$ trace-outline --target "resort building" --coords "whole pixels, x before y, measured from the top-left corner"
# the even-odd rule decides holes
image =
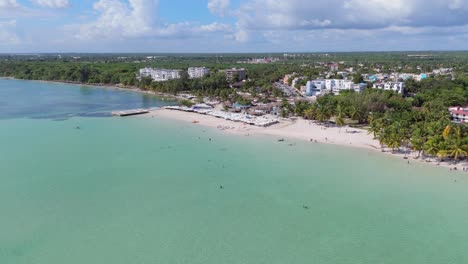
[[[397,93],[402,94],[404,93],[404,89],[405,85],[404,82],[382,82],[380,83],[375,83],[373,86],[374,89],[378,89],[382,90],[393,91]]]
[[[325,87],[328,91],[329,90],[335,94],[339,94],[341,92],[339,91],[349,90],[353,90],[358,93],[363,91],[366,87],[367,85],[364,83],[356,84],[351,81],[352,80],[336,79],[328,79],[326,80],[325,81]]]
[[[468,123],[468,106],[464,107],[450,107],[449,110],[451,117],[453,122],[457,123],[461,123],[465,124]]]
[[[189,67],[188,69],[188,73],[189,77],[193,79],[198,78],[202,78],[210,74],[210,70],[208,68],[204,67]]]
[[[239,69],[235,68],[231,68],[233,69],[229,69],[225,70],[226,78],[228,82],[233,82],[242,81],[246,79],[246,70],[242,68]]]
[[[308,81],[306,85],[305,95],[310,97],[311,96],[316,96],[322,94],[326,89],[326,85],[324,80],[314,80],[312,81]]]
[[[309,81],[306,86],[306,96],[315,96],[331,92],[337,95],[342,91],[348,90],[352,90],[359,93],[363,91],[367,87],[366,83],[355,84],[351,80],[337,79],[327,79],[323,80],[317,80]]]
[[[175,79],[179,79],[181,76],[181,70],[166,69],[148,68],[142,68],[144,69],[140,69],[139,74],[140,72],[139,76],[140,78],[145,77],[151,77],[154,81],[158,82],[162,81],[166,81]]]

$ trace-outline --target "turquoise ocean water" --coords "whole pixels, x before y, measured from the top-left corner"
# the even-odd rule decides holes
[[[163,263],[256,263],[274,264],[292,263],[343,264],[366,263],[415,263],[420,264],[468,263],[468,177],[460,173],[451,173],[444,169],[414,164],[363,150],[298,142],[293,146],[268,138],[229,136],[215,130],[187,123],[148,117],[114,118],[106,116],[109,111],[137,107],[160,106],[169,103],[152,96],[107,89],[22,81],[0,80],[0,263],[4,264]]]

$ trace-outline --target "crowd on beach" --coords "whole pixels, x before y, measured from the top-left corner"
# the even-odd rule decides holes
[[[187,112],[192,112],[204,115],[209,115],[214,117],[236,122],[239,122],[255,126],[262,127],[267,127],[278,123],[279,119],[276,117],[268,115],[260,116],[252,116],[247,114],[241,113],[233,113],[213,110],[208,108],[199,109],[195,107],[175,106],[168,106],[164,108],[168,110],[173,110]]]

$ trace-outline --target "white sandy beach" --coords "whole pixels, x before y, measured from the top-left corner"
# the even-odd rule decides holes
[[[217,128],[223,132],[246,136],[253,135],[264,135],[277,137],[277,139],[285,138],[286,139],[296,139],[316,143],[334,144],[342,146],[360,148],[378,152],[382,152],[379,142],[373,138],[373,136],[368,134],[366,130],[346,127],[339,128],[337,127],[325,127],[303,119],[281,121],[280,123],[269,127],[257,127],[241,123],[221,119],[206,115],[163,109],[159,109],[151,112],[148,116],[153,116],[157,118],[161,118],[170,119],[193,123],[193,125],[198,125]],[[452,169],[456,167],[459,170],[463,171],[463,168],[468,168],[468,162],[465,161],[454,164],[446,162],[439,162],[435,160],[414,159],[414,155],[410,155],[408,161],[424,163],[446,167]],[[405,155],[401,153],[394,154],[387,150],[385,154],[403,159]]]

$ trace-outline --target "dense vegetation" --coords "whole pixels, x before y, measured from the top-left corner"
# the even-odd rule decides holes
[[[248,103],[246,99],[239,96],[239,91],[247,92],[261,101],[281,97],[281,92],[273,87],[273,83],[287,74],[294,73],[298,76],[305,76],[304,80],[316,78],[328,70],[327,62],[340,62],[340,68],[354,67],[356,74],[350,77],[357,82],[363,81],[360,73],[375,73],[376,69],[384,73],[399,72],[418,73],[444,67],[453,68],[453,74],[449,76],[440,76],[418,82],[410,80],[406,82],[406,93],[402,95],[370,89],[362,93],[346,92],[338,96],[330,95],[323,96],[313,103],[309,101],[296,101],[293,105],[283,97],[282,114],[286,116],[293,114],[324,123],[331,120],[339,126],[352,122],[368,126],[370,131],[382,144],[396,151],[402,147],[416,151],[420,155],[426,155],[457,159],[466,157],[468,150],[468,130],[466,126],[451,124],[447,108],[451,106],[468,106],[468,52],[384,52],[382,53],[340,53],[272,54],[220,54],[216,55],[200,54],[76,54],[59,56],[58,54],[34,55],[8,55],[0,56],[0,76],[13,77],[20,79],[62,81],[96,84],[117,84],[149,90],[175,94],[187,91],[199,96],[207,95],[224,100],[230,100]],[[211,68],[211,75],[205,78],[192,80],[184,73],[181,79],[165,82],[153,82],[150,78],[137,79],[136,75],[139,69],[145,67],[158,67],[184,70],[191,66],[205,66]],[[234,67],[243,67],[247,69],[248,79],[240,89],[232,89],[221,70]],[[267,56],[279,57],[282,61],[272,64],[264,64],[256,65],[239,63],[240,60]],[[341,77],[334,72],[334,77]]]
[[[369,133],[373,134],[375,138],[379,140],[382,146],[386,146],[396,151],[402,148],[414,150],[419,158],[423,154],[427,156],[436,156],[441,159],[450,158],[457,160],[468,157],[468,129],[467,125],[452,123],[447,108],[454,103],[468,104],[468,82],[455,82],[443,87],[439,87],[438,93],[433,91],[433,87],[438,87],[438,81],[434,80],[421,83],[421,91],[418,95],[420,99],[411,98],[402,96],[391,92],[369,89],[362,93],[343,93],[337,96],[329,95],[320,98],[314,103],[303,101],[296,103],[293,108],[288,104],[283,104],[283,114],[287,115],[290,111],[307,119],[312,119],[322,123],[332,120],[337,126],[342,126],[352,120],[356,123],[368,125]],[[423,88],[427,85],[427,89]]]

